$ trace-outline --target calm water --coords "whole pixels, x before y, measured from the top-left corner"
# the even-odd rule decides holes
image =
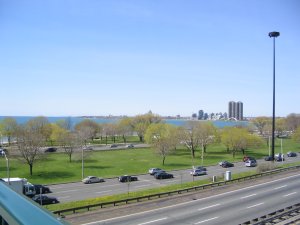
[[[216,121],[212,121],[212,122],[216,127],[221,128],[222,128],[226,126],[238,126],[236,125],[243,126],[247,126],[249,122],[245,121],[223,121],[220,120]],[[70,119],[73,126],[87,118],[79,117],[47,117],[50,123],[54,123],[57,121],[61,120]],[[115,123],[119,121],[119,119],[115,118],[101,118],[91,117],[93,118],[88,118],[96,122],[101,124],[106,123]],[[172,124],[177,126],[181,126],[190,120],[176,119],[166,119],[165,122],[169,124]],[[34,118],[35,117],[23,116],[14,116],[14,117],[19,124],[23,124],[30,120]],[[0,123],[6,117],[4,116],[0,116]]]

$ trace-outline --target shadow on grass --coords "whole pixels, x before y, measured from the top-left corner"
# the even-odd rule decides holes
[[[165,166],[172,167],[186,167],[190,166],[190,164],[182,163],[166,163]]]
[[[110,166],[104,166],[90,165],[86,165],[85,168],[94,169],[104,169],[113,168]]]
[[[41,177],[46,180],[51,180],[59,178],[67,178],[75,176],[75,173],[59,171],[53,171],[49,172],[42,172],[34,174],[33,173],[33,177],[39,178]]]

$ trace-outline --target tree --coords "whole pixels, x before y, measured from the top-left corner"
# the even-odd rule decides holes
[[[3,133],[1,134],[7,137],[8,139],[8,144],[11,145],[11,140],[14,135],[16,132],[18,125],[15,119],[11,117],[7,117],[3,119],[1,129]]]
[[[173,150],[175,150],[176,146],[178,143],[177,132],[177,128],[169,124],[164,124],[158,123],[160,124],[151,124],[148,128],[145,134],[145,139],[148,144],[152,145],[156,153],[162,157],[162,163],[164,166],[165,162],[166,156],[170,154]]]
[[[71,117],[70,117],[56,121],[56,124],[62,128],[65,128],[63,129],[67,130],[71,131],[72,129],[72,121]]]
[[[75,129],[78,133],[79,135],[83,140],[85,145],[88,139],[92,139],[93,140],[96,136],[99,130],[99,125],[95,122],[91,120],[87,119],[86,119],[75,125]]]
[[[21,155],[21,160],[28,164],[29,166],[29,170],[31,176],[33,173],[33,168],[35,161],[41,157],[41,152],[42,148],[45,144],[45,140],[43,134],[37,129],[36,128],[33,123],[28,122],[24,125],[20,125],[17,130],[16,134],[17,144],[18,149]]]
[[[134,130],[135,131],[136,131],[139,137],[141,142],[144,142],[144,136],[146,132],[148,127],[152,124],[154,124],[161,123],[162,119],[159,115],[153,114],[150,110],[150,112],[146,114],[140,115],[135,116],[132,120],[132,126]]]
[[[295,131],[292,136],[292,138],[295,142],[300,143],[300,125]]]
[[[295,131],[300,125],[300,114],[291,113],[293,114],[289,114],[286,118],[286,124],[288,130],[289,128],[289,131]]]
[[[127,142],[126,140],[126,136],[132,134],[133,130],[132,121],[133,120],[127,117],[126,117],[124,118],[123,118],[119,121],[117,125],[118,133],[123,136],[122,137],[125,144]]]
[[[67,132],[62,132],[60,136],[58,137],[58,141],[66,154],[67,154],[69,158],[69,162],[72,162],[72,156],[75,151],[75,149],[82,147],[82,143],[76,132],[66,131]]]
[[[27,122],[27,127],[30,127],[30,130],[35,133],[39,133],[44,140],[47,141],[50,137],[52,132],[51,127],[52,129],[51,125],[46,117],[40,116],[32,119]]]
[[[203,149],[206,154],[206,152],[207,146],[212,143],[216,140],[218,139],[217,136],[218,135],[216,127],[211,123],[209,122],[199,122],[201,123],[197,124],[196,131],[196,135],[199,140],[199,144],[203,146]]]
[[[257,127],[257,128],[259,132],[260,135],[263,135],[265,130],[266,126],[271,123],[271,118],[262,116],[263,117],[257,117],[250,121]]]

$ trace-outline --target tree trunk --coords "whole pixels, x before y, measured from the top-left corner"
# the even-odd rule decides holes
[[[69,154],[69,162],[73,161],[72,160],[71,157],[72,159],[72,154]]]
[[[141,135],[139,136],[140,142],[143,142],[143,136]]]
[[[165,165],[165,158],[167,157],[163,156],[163,165]]]
[[[33,173],[33,164],[29,164],[30,170],[30,174],[32,177]]]

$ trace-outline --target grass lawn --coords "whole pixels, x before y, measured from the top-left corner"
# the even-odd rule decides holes
[[[191,168],[192,164],[197,165],[201,165],[201,153],[198,149],[196,153],[196,158],[192,161],[190,152],[185,147],[179,147],[173,154],[166,157],[165,166],[162,165],[162,159],[150,148],[142,148],[123,150],[96,151],[88,153],[84,161],[84,172],[85,176],[90,175],[100,176],[105,178],[109,177],[113,177],[125,174],[136,174],[147,173],[149,168],[154,167],[159,167],[166,170],[181,169]],[[29,176],[29,166],[16,159],[10,158],[10,177],[25,177],[32,183],[50,184],[57,183],[62,183],[76,181],[80,181],[82,172],[81,153],[77,153],[73,155],[73,161],[70,163],[66,154],[62,153],[50,153],[47,158],[36,161],[33,168],[33,175]],[[232,162],[241,160],[243,155],[239,152],[234,159],[231,153],[227,153],[225,147],[220,144],[209,145],[204,157],[204,166],[214,165],[223,160],[227,160]],[[250,149],[246,150],[246,154],[257,158],[258,159],[268,155],[268,147],[267,146],[257,149]],[[299,152],[300,145],[295,143],[290,139],[283,139],[283,152],[292,151]],[[0,177],[6,177],[6,162],[4,158],[0,158]],[[275,152],[280,152],[280,141],[277,140]]]

